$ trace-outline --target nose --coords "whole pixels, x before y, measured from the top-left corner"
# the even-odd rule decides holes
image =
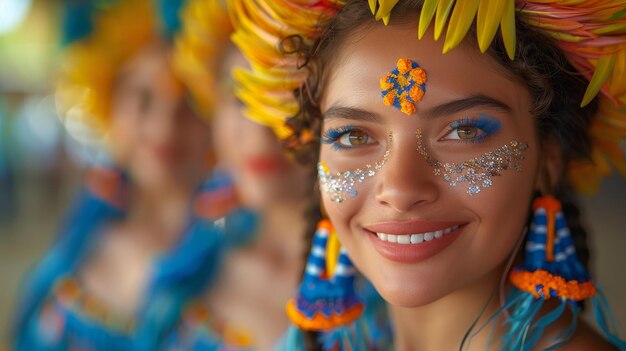
[[[190,113],[186,109],[184,101],[180,100],[173,100],[163,99],[157,104],[155,104],[149,113],[150,115],[146,118],[151,126],[150,131],[150,135],[154,141],[161,142],[170,142],[178,137],[183,127],[184,129],[186,114]]]
[[[417,142],[414,135],[406,134],[395,137],[390,141],[393,145],[388,159],[383,168],[376,185],[376,199],[380,204],[390,207],[400,213],[409,211],[417,207],[432,203],[439,197],[439,186],[431,168],[417,150]]]

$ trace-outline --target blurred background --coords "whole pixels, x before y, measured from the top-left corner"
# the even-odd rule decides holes
[[[21,280],[54,238],[65,210],[79,181],[88,150],[70,138],[65,132],[56,115],[52,90],[62,48],[60,42],[61,0],[0,0],[0,350],[7,349],[8,331]],[[589,230],[592,255],[592,269],[599,284],[603,286],[622,326],[626,325],[626,234],[624,222],[626,218],[626,180],[616,175],[605,182],[597,196],[580,198],[584,221]]]

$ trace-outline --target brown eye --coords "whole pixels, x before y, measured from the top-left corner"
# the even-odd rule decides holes
[[[344,146],[358,146],[368,144],[370,138],[368,134],[363,131],[358,130],[354,130],[348,132],[341,136],[339,142]]]
[[[456,128],[456,132],[459,139],[463,140],[472,139],[476,138],[478,135],[478,129],[477,127],[469,126],[463,126],[465,127],[460,127]]]

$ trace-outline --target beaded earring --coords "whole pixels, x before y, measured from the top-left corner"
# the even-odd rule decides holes
[[[572,313],[572,321],[569,327],[556,337],[555,344],[550,349],[555,348],[568,341],[574,333],[578,316],[581,310],[580,302],[591,298],[594,305],[594,314],[600,328],[611,342],[621,349],[626,349],[626,343],[618,338],[612,331],[615,327],[606,301],[578,257],[562,208],[561,202],[552,196],[543,196],[536,199],[533,204],[534,215],[527,238],[523,263],[508,275],[512,286],[505,308],[510,314],[506,322],[510,327],[503,340],[504,344],[503,349],[510,350],[531,350],[539,341],[545,329],[560,318],[568,306]],[[556,307],[539,317],[539,312],[548,300],[557,300]]]
[[[357,295],[355,288],[356,271],[346,252],[340,245],[333,228],[329,220],[322,220],[318,224],[307,262],[303,280],[300,286],[298,296],[287,303],[287,313],[294,325],[289,330],[286,343],[289,350],[303,349],[304,339],[301,330],[319,332],[322,343],[325,350],[367,350],[367,344],[363,326],[357,322],[364,309],[364,304]]]

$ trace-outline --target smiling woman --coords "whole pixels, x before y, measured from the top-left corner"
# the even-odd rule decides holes
[[[322,201],[342,243],[359,269],[371,280],[388,302],[403,307],[415,307],[433,304],[445,297],[450,301],[462,298],[468,288],[490,291],[497,285],[503,263],[522,233],[539,165],[539,142],[531,113],[531,97],[524,87],[493,68],[496,64],[491,57],[481,55],[468,41],[446,55],[441,55],[442,45],[427,34],[423,40],[413,40],[413,25],[383,27],[362,31],[358,41],[347,40],[337,53],[340,58],[333,66],[333,78],[324,86],[320,109],[324,118],[322,130],[342,128],[348,123],[372,140],[364,145],[351,145],[339,152],[326,145],[321,146],[320,159],[332,170],[342,172],[356,164],[374,163],[388,149],[392,150],[378,176],[361,185],[356,199],[338,205],[322,192]],[[399,57],[413,57],[427,70],[429,77],[426,93],[411,116],[381,103],[380,89],[376,82]],[[489,153],[498,153],[519,165],[520,172],[506,171],[511,165],[488,171],[476,167],[466,167],[473,172],[493,175],[493,185],[474,197],[460,181],[456,184],[447,170],[458,168]],[[378,122],[326,117],[329,107],[350,106],[378,115]],[[499,125],[499,129],[471,126],[466,120],[480,121],[484,124]],[[386,45],[388,37],[396,38],[404,45]],[[518,148],[497,149],[517,141]],[[416,243],[408,246],[402,245],[414,235]],[[377,233],[387,236],[386,241],[376,237]],[[461,130],[476,134],[468,138]],[[479,82],[475,77],[490,77]],[[432,322],[437,315],[427,318]],[[493,235],[499,232],[509,235]],[[424,240],[418,243],[421,234]]]
[[[329,244],[335,233],[342,246],[338,264],[347,272],[354,266],[369,279],[389,304],[397,350],[529,350],[548,348],[609,350],[612,346],[578,319],[582,299],[592,298],[604,336],[620,349],[626,347],[606,322],[606,305],[584,267],[589,254],[577,218],[571,216],[571,187],[587,192],[594,187],[604,161],[601,151],[611,149],[613,163],[623,168],[623,155],[615,146],[625,135],[622,115],[612,107],[624,101],[624,88],[615,62],[625,60],[624,32],[608,29],[625,14],[618,5],[580,2],[482,1],[325,1],[313,3],[267,0],[257,7],[245,1],[236,12],[253,20],[235,33],[236,42],[256,65],[252,79],[241,79],[242,88],[253,90],[255,83],[273,87],[283,106],[286,86],[295,83],[300,109],[296,116],[267,99],[249,103],[251,116],[272,112],[290,127],[286,142],[300,158],[317,162],[321,205],[333,227],[323,223],[316,232],[300,294],[287,308],[295,324],[314,338],[309,349],[362,349],[362,330],[351,314],[352,293],[330,269]],[[556,34],[559,10],[581,31]],[[293,329],[290,350],[306,340]],[[277,10],[297,7],[296,14]],[[272,52],[268,47],[277,44],[280,50]],[[595,97],[605,81],[600,99]],[[599,44],[609,51],[596,50]]]

